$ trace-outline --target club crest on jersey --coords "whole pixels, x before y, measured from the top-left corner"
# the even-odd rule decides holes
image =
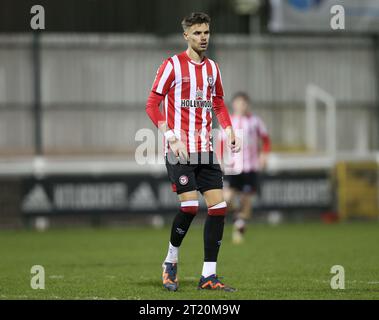
[[[214,84],[214,79],[212,75],[208,75],[207,80],[210,87],[212,87]]]
[[[203,100],[203,91],[198,88],[197,87],[196,94],[196,100]]]
[[[188,182],[188,177],[185,175],[183,175],[179,177],[179,183],[182,185],[186,185]]]

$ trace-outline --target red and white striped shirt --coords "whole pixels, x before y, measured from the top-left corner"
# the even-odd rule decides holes
[[[262,150],[266,152],[270,151],[270,139],[265,125],[261,118],[251,113],[242,116],[240,115],[231,115],[232,124],[235,131],[236,136],[240,138],[242,143],[241,146],[241,152],[237,153],[231,153],[230,155],[232,158],[229,163],[233,172],[243,172],[258,171],[261,169],[259,160],[260,148],[260,142],[263,142],[262,146]],[[223,145],[225,144],[226,138],[225,134],[222,134],[222,138],[221,140],[222,146],[221,153],[224,148]]]
[[[220,71],[218,65],[210,59],[205,57],[201,63],[197,63],[190,59],[186,52],[182,52],[165,60],[159,68],[154,82],[152,88],[152,92],[164,96],[164,110],[165,120],[169,128],[173,130],[175,134],[187,147],[187,153],[205,152],[214,151],[210,140],[212,127],[212,106],[215,111],[214,98],[223,99],[224,93]],[[231,123],[226,107],[216,114],[220,122],[219,115],[222,113]],[[165,140],[165,155],[168,151],[169,145]],[[224,128],[229,123],[221,120]]]

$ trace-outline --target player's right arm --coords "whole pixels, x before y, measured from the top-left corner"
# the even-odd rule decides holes
[[[166,121],[165,117],[160,111],[159,107],[165,96],[170,89],[172,84],[175,79],[174,69],[171,61],[167,58],[161,65],[158,70],[150,93],[146,103],[146,112],[156,127],[162,132],[169,143],[171,149],[175,155],[180,157],[184,159],[188,159],[188,156],[186,148],[183,142],[177,138],[173,130],[168,125]]]
[[[265,124],[259,117],[258,119],[258,135],[262,142],[262,148],[259,157],[260,169],[265,169],[267,165],[268,160],[268,156],[271,150],[271,141]]]

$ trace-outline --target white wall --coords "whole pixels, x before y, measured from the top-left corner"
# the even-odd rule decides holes
[[[227,101],[235,91],[244,90],[251,94],[256,112],[266,121],[272,135],[274,145],[294,148],[305,145],[304,103],[305,89],[309,83],[315,84],[337,97],[337,123],[338,149],[342,151],[371,149],[378,148],[378,110],[377,83],[373,45],[369,39],[347,38],[282,38],[278,37],[252,38],[236,36],[214,37],[210,55],[220,64]],[[44,109],[43,130],[45,149],[51,152],[125,152],[134,150],[134,133],[141,127],[152,127],[150,120],[145,113],[144,105],[157,69],[164,58],[186,48],[180,37],[164,38],[134,35],[60,35],[48,34],[42,38],[42,100]],[[31,41],[25,36],[0,36],[0,152],[31,149],[33,140],[31,104],[33,99]],[[323,121],[319,120],[320,142],[323,134]]]

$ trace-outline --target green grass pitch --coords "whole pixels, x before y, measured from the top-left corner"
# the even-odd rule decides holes
[[[366,223],[361,222],[327,225],[312,223],[271,226],[262,224],[250,225],[244,244],[236,246],[231,243],[231,225],[226,227],[217,270],[224,282],[239,289],[233,293],[200,291],[196,289],[202,266],[203,249],[202,224],[196,224],[192,226],[181,248],[179,267],[179,292],[166,292],[161,285],[161,264],[166,254],[169,234],[169,226],[159,230],[146,227],[83,229],[56,229],[41,233],[34,231],[0,231],[0,299],[379,299],[379,226],[378,222]],[[331,275],[330,270],[333,265],[342,265],[345,270],[345,290],[332,290],[330,286]],[[33,290],[30,286],[31,275],[30,270],[33,265],[42,265],[45,269],[45,290]]]

